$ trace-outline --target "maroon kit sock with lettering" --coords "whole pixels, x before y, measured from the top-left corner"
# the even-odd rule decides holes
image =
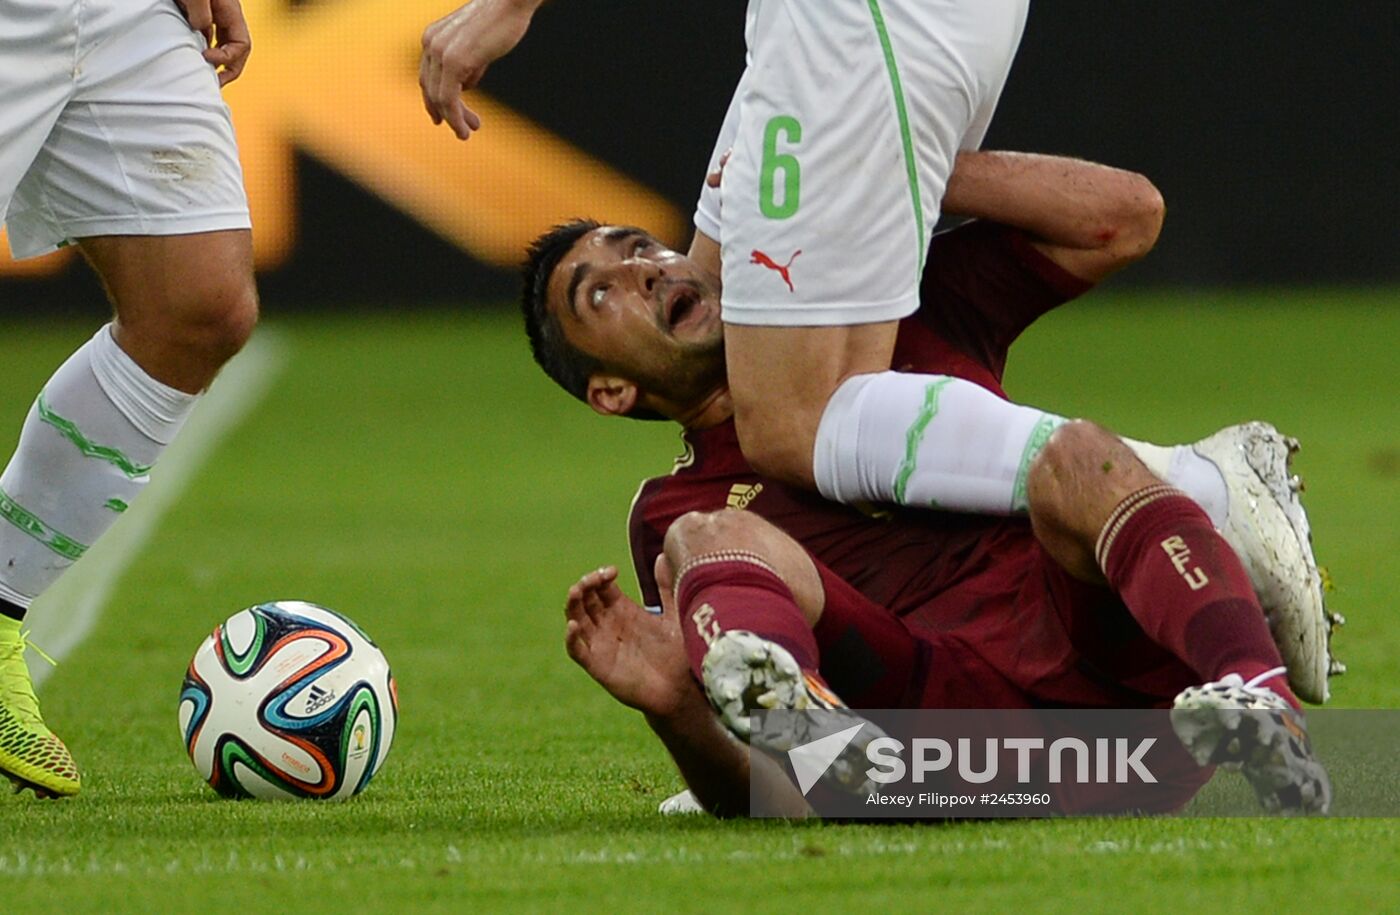
[[[738,630],[749,631],[786,649],[805,672],[816,674],[819,656],[816,639],[790,589],[772,569],[756,555],[734,550],[700,558],[683,567],[678,580],[677,597],[685,646],[693,675],[700,680],[702,662],[711,642],[723,632]]]
[[[1237,555],[1213,527],[1208,516],[1193,500],[1171,486],[1159,485],[1137,491],[1120,502],[1101,531],[1096,552],[1099,563],[1112,586],[1148,636],[1180,658],[1205,681],[1213,681],[1235,672],[1247,681],[1283,665],[1247,575]],[[1281,675],[1262,682],[1296,707],[1299,703]]]

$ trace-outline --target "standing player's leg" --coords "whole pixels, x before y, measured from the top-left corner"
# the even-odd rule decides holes
[[[145,485],[149,472],[223,362],[241,347],[256,319],[248,214],[229,113],[219,93],[218,78],[202,57],[203,44],[172,3],[148,1],[82,6],[83,28],[78,31],[84,63],[71,97],[16,191],[8,226],[15,256],[31,256],[77,240],[104,281],[118,316],[63,364],[42,390],[26,420],[16,452],[0,478],[0,507],[7,523],[0,524],[0,771],[47,794],[73,794],[79,789],[78,773],[65,747],[43,724],[25,666],[19,626],[28,606],[102,534]]]
[[[0,69],[0,98],[7,100],[0,108],[0,225],[7,221],[17,189],[21,186],[75,89],[72,71],[72,49],[67,42],[77,29],[77,4],[41,6],[0,7],[0,59],[8,63]],[[0,772],[45,793],[72,793],[78,786],[78,773],[63,743],[44,726],[24,658],[25,642],[20,629],[27,600],[0,587]],[[0,537],[13,534],[13,525],[24,525],[32,531],[34,520],[2,492],[0,487]]]
[[[0,479],[8,525],[0,527],[0,613],[15,618],[103,533],[144,487],[160,453],[180,429],[202,390],[248,337],[258,313],[251,272],[251,243],[247,230],[156,238],[104,237],[82,240],[82,248],[106,283],[118,317],[73,354],[44,386],[27,416],[17,449]]]
[[[251,269],[251,241],[247,229],[160,238],[104,237],[82,240],[83,249],[106,283],[118,317],[67,360],[44,386],[25,421],[17,449],[0,479],[0,504],[9,523],[0,527],[0,612],[17,673],[23,662],[19,627],[28,605],[52,584],[114,522],[145,486],[162,451],[175,437],[207,384],[247,339],[258,314]],[[49,792],[63,794],[77,791],[77,775],[60,743],[45,757],[55,769],[0,758],[0,768]],[[37,720],[25,731],[44,737]]]

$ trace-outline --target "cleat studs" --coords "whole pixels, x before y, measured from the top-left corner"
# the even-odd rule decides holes
[[[1298,439],[1290,436],[1284,436],[1284,443],[1290,455],[1296,454],[1302,449]]]
[[[1289,489],[1294,493],[1301,493],[1305,491],[1305,484],[1300,475],[1294,475],[1289,478],[1288,483]]]
[[[1327,618],[1331,628],[1339,628],[1346,625],[1346,619],[1342,614],[1334,612],[1328,612]]]
[[[1339,676],[1347,673],[1348,669],[1346,664],[1337,659],[1333,658],[1329,662],[1328,676]]]

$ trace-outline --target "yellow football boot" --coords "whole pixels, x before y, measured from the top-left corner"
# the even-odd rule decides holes
[[[44,725],[24,656],[26,640],[20,631],[20,622],[0,616],[0,772],[14,781],[17,792],[30,788],[39,797],[72,796],[80,790],[80,777],[76,764],[63,742]]]

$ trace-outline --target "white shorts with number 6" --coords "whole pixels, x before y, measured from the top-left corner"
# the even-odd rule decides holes
[[[723,261],[723,319],[734,324],[791,326],[846,325],[896,320],[916,311],[924,254],[958,150],[979,146],[1000,95],[1024,27],[1029,0],[750,0],[746,29],[748,63],[725,120],[712,162],[732,147],[720,191],[704,190],[696,214],[696,227],[721,241]]]

